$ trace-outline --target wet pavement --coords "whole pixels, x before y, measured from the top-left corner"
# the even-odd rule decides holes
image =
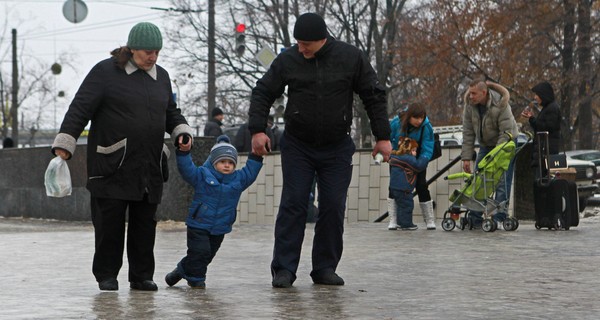
[[[183,280],[171,289],[164,283],[164,275],[173,269],[185,251],[185,227],[182,223],[160,222],[157,236],[155,280],[159,286],[158,292],[141,292],[128,289],[126,261],[119,276],[120,291],[100,292],[91,272],[94,241],[91,224],[0,218],[0,319],[484,319],[598,319],[600,315],[600,279],[598,269],[600,265],[600,218],[582,218],[580,225],[568,231],[535,230],[532,222],[521,221],[518,231],[485,233],[479,230],[429,231],[421,229],[414,231],[387,231],[385,223],[346,224],[344,255],[337,272],[346,280],[346,286],[332,287],[312,284],[310,277],[310,253],[313,225],[308,224],[298,278],[291,289],[272,289],[269,267],[272,249],[273,226],[236,225],[233,232],[227,235],[219,252],[209,267],[206,290],[189,289]]]

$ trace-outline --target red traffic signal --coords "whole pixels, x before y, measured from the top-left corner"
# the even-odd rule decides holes
[[[246,25],[242,23],[238,23],[240,24],[237,24],[236,29],[235,27],[236,32],[240,33],[244,33],[246,29]]]
[[[235,32],[236,30],[235,39],[235,50],[236,54],[240,57],[243,56],[244,53],[246,49],[245,40],[245,31],[246,27],[244,23],[240,23],[236,25]]]

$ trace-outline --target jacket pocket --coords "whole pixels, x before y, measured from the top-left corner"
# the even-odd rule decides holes
[[[112,175],[122,166],[127,152],[127,137],[114,144],[106,147],[98,145],[96,149],[96,156],[92,167],[90,170],[90,175],[89,179],[101,178]]]
[[[163,143],[163,148],[161,153],[161,157],[160,164],[162,177],[164,182],[167,182],[169,177],[168,160],[170,156],[170,151],[165,143],[164,145]]]

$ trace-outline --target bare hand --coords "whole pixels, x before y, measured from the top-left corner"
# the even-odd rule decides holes
[[[529,110],[528,111],[527,109],[522,111],[521,115],[526,118],[529,118],[533,116],[533,112]]]
[[[471,161],[469,160],[463,160],[463,171],[467,173],[471,173]]]
[[[55,155],[60,157],[64,160],[66,160],[70,158],[71,156],[70,152],[67,151],[63,149],[56,148],[54,151]]]
[[[263,132],[259,132],[252,135],[252,153],[259,156],[263,156],[269,153],[271,149],[271,145],[269,137]]]
[[[389,160],[392,149],[390,140],[378,140],[376,144],[373,149],[372,156],[375,157],[377,153],[381,153],[384,162],[388,162]]]

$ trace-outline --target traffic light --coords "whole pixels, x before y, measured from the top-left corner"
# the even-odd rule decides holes
[[[240,57],[244,54],[246,48],[245,41],[245,31],[246,27],[244,23],[240,23],[236,25],[235,32],[235,50],[236,54]]]

